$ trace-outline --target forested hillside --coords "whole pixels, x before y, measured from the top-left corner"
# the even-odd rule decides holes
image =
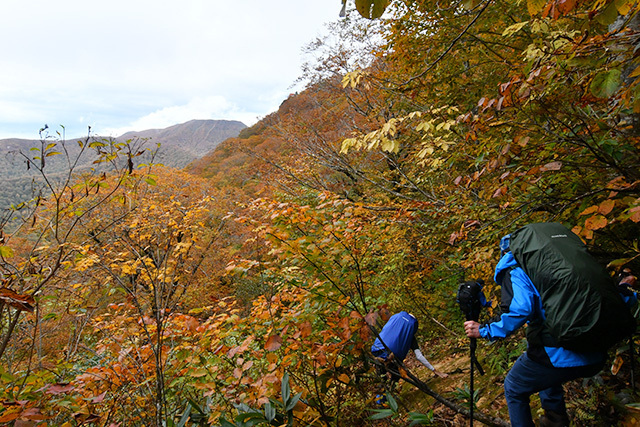
[[[4,209],[30,199],[44,185],[37,173],[27,167],[26,157],[21,154],[41,150],[45,150],[49,143],[58,142],[57,151],[61,153],[67,151],[70,157],[77,158],[76,172],[94,167],[90,154],[93,150],[78,158],[79,148],[78,139],[86,143],[103,141],[110,138],[91,135],[81,138],[71,138],[65,142],[64,128],[54,130],[46,128],[40,132],[41,140],[8,139],[0,140],[0,178],[3,184],[0,188],[0,208]],[[218,120],[193,120],[186,123],[175,125],[165,129],[155,129],[126,133],[113,139],[115,143],[137,140],[146,140],[149,147],[160,145],[160,149],[156,150],[153,161],[170,167],[181,168],[212,150],[221,142],[236,135],[247,126],[238,121]],[[47,174],[52,179],[58,179],[65,175],[70,166],[61,156],[50,156],[47,160]],[[146,157],[145,162],[152,161]]]
[[[469,342],[461,326],[464,318],[455,299],[458,283],[482,277],[491,305],[481,314],[483,321],[499,313],[500,291],[492,280],[501,237],[530,222],[556,221],[574,230],[613,277],[625,268],[640,272],[640,164],[638,116],[638,3],[626,0],[472,1],[459,2],[358,0],[346,3],[347,17],[330,26],[334,36],[308,46],[316,61],[303,69],[307,89],[286,99],[278,110],[181,171],[148,163],[157,147],[142,140],[78,143],[79,154],[61,151],[56,144],[25,154],[26,165],[49,184],[49,195],[17,211],[4,211],[0,239],[0,422],[16,425],[301,426],[465,425],[469,423]],[[633,425],[637,396],[627,342],[612,348],[604,370],[591,380],[566,384],[567,407],[574,425]],[[449,377],[437,378],[410,355],[401,366],[399,387],[385,390],[370,351],[385,310],[413,312],[419,322],[418,340],[427,359]],[[478,341],[477,355],[486,373],[475,378],[475,418],[487,425],[509,425],[502,385],[509,369],[526,346],[523,332],[492,345]],[[47,181],[49,158],[64,160],[70,169],[63,180]],[[110,172],[78,170],[74,158],[87,154]],[[376,395],[387,392],[387,405],[376,405]],[[537,397],[531,403],[536,418],[542,413]]]

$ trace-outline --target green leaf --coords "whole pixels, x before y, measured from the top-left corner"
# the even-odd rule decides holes
[[[7,246],[0,246],[0,256],[3,258],[10,258],[14,256],[14,252],[12,248]]]
[[[290,394],[291,392],[289,382],[289,377],[288,373],[285,373],[283,377],[281,387],[282,399],[285,406],[287,406],[288,402],[290,398]]]
[[[399,412],[398,411],[398,404],[391,394],[392,393],[387,392],[386,395],[389,406],[391,410],[395,413]]]
[[[290,400],[287,404],[285,408],[285,412],[286,410],[287,412],[293,409],[299,400],[302,394],[301,392],[299,393],[298,393],[294,396]]]
[[[431,410],[428,414],[424,414],[420,413],[412,412],[409,413],[409,419],[411,422],[410,426],[419,425],[431,425],[433,422],[433,414]]]
[[[191,411],[191,405],[189,404],[187,404],[187,406],[180,420],[176,426],[177,427],[183,427],[185,426],[187,421],[189,420]]]
[[[391,416],[395,413],[390,409],[373,409],[375,410],[370,410],[375,413],[369,418],[372,420],[377,420],[386,418]]]
[[[42,318],[42,321],[44,321],[52,319],[58,319],[58,314],[54,313],[50,313],[46,315]]]
[[[265,404],[264,412],[265,416],[265,417],[268,422],[270,422],[274,420],[276,415],[276,411],[274,407],[272,406],[270,402],[269,402]]]
[[[231,423],[224,418],[221,418],[217,421],[220,423],[220,427],[236,427],[236,425]]]
[[[247,426],[251,426],[260,423],[268,422],[261,412],[248,412],[246,413],[242,413],[237,415],[235,419],[236,422],[240,422]]]
[[[596,75],[593,80],[590,87],[591,93],[598,98],[608,98],[616,92],[621,82],[621,71],[617,69],[601,72]]]
[[[607,26],[613,23],[617,19],[618,15],[618,10],[616,6],[615,2],[611,2],[606,6],[602,12],[596,15],[595,19],[602,25]]]
[[[607,266],[608,269],[612,269],[621,267],[627,264],[634,259],[632,258],[623,258],[621,259],[617,259],[610,262]]]
[[[375,19],[380,17],[384,12],[386,8],[389,4],[389,0],[355,0],[356,8],[360,14],[362,16],[369,19]]]

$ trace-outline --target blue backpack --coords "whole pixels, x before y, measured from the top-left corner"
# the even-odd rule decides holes
[[[396,359],[400,361],[404,360],[409,350],[414,339],[415,334],[418,328],[418,323],[416,319],[405,311],[392,315],[385,325],[371,348],[372,352],[383,351],[385,357],[388,357],[388,352],[380,340],[380,338],[393,353]]]

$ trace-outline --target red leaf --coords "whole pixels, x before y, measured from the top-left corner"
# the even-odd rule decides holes
[[[544,172],[545,171],[555,171],[560,170],[562,166],[562,162],[560,161],[555,161],[546,164],[540,168],[540,171]]]
[[[379,316],[378,312],[369,312],[365,317],[365,321],[368,325],[373,326],[375,326],[378,318],[379,318]]]
[[[93,403],[99,403],[103,401],[105,397],[107,392],[106,391],[101,394],[90,399],[92,400],[89,400]]]
[[[312,326],[310,322],[307,321],[300,325],[300,332],[302,337],[305,338],[311,335],[312,330]]]
[[[505,187],[500,187],[493,193],[492,198],[496,198],[505,195],[507,191],[507,188]]]
[[[279,349],[281,347],[282,343],[282,338],[278,335],[273,335],[268,338],[264,348],[268,351],[275,351]]]
[[[46,393],[54,395],[56,395],[68,392],[74,390],[75,388],[76,387],[71,384],[60,383],[58,384],[52,385],[47,388]]]

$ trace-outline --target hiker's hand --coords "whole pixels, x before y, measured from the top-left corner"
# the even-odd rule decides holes
[[[480,324],[479,323],[472,320],[471,320],[464,322],[464,327],[466,335],[471,338],[479,338],[481,337],[479,331]]]
[[[437,370],[435,370],[433,371],[435,375],[441,378],[447,378],[448,376],[448,374],[441,372]]]

